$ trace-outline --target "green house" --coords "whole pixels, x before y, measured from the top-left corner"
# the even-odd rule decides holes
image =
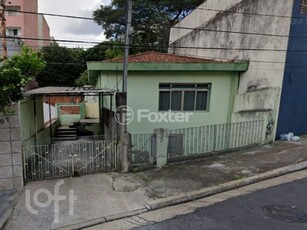
[[[206,125],[227,123],[231,122],[234,104],[234,100],[237,92],[240,73],[248,70],[248,62],[220,61],[153,52],[147,52],[129,56],[127,99],[127,104],[131,109],[128,122],[128,131],[133,134],[140,133],[149,133],[158,128],[164,128],[168,129],[183,128]],[[100,62],[87,62],[90,83],[99,87],[117,90],[119,93],[122,89],[122,80],[123,58],[118,58]],[[105,100],[103,105],[108,109],[113,102],[113,109],[116,101]]]

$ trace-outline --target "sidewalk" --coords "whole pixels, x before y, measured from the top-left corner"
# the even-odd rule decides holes
[[[67,199],[59,202],[59,223],[54,223],[54,201],[47,208],[40,208],[35,205],[32,198],[34,193],[39,189],[47,189],[52,194],[54,194],[54,186],[59,180],[42,181],[29,183],[24,189],[30,191],[31,207],[39,211],[39,216],[31,214],[26,207],[25,191],[19,198],[18,203],[11,216],[7,221],[4,229],[52,229],[85,222],[92,220],[99,222],[99,220],[111,220],[132,211],[141,212],[145,212],[146,204],[160,199],[222,184],[232,181],[239,181],[242,179],[279,168],[307,161],[307,137],[303,137],[301,141],[296,143],[290,142],[278,142],[272,145],[261,146],[221,155],[182,163],[173,164],[161,169],[157,169],[131,174],[124,174],[112,173],[91,175],[73,178],[65,178],[64,183],[59,190],[61,195],[66,195]],[[74,203],[74,214],[69,216],[69,190],[73,190],[74,194],[78,198]],[[39,202],[44,203],[47,199],[46,193],[38,196]],[[65,229],[70,229],[73,227],[68,227]]]

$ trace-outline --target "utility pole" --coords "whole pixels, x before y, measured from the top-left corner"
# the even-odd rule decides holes
[[[1,26],[1,35],[2,39],[3,55],[3,60],[5,61],[8,57],[7,49],[6,32],[6,27],[5,10],[6,6],[5,4],[6,0],[0,0],[0,10]]]
[[[119,110],[119,114],[121,122],[118,127],[119,145],[119,150],[120,154],[119,158],[120,164],[120,172],[129,172],[131,169],[131,135],[127,131],[127,114],[128,110],[127,103],[127,94],[128,72],[129,46],[130,44],[129,38],[130,34],[132,18],[132,0],[127,0],[127,16],[125,40],[125,53],[124,57],[122,87],[122,92],[116,94],[117,108],[122,108]]]
[[[123,76],[123,87],[122,91],[126,93],[127,93],[127,89],[128,71],[128,63],[129,55],[130,35],[132,19],[132,2],[131,0],[127,0],[127,21],[125,37],[125,50],[124,57]]]

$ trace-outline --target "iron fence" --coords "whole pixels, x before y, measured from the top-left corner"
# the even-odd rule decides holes
[[[265,120],[256,120],[254,121],[248,121],[235,123],[211,125],[180,129],[174,129],[169,131],[168,159],[170,160],[182,157],[197,155],[232,149],[263,143],[265,139]]]

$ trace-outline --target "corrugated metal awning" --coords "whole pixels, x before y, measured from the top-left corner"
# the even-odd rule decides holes
[[[112,95],[116,92],[114,90],[101,88],[93,87],[44,87],[36,89],[35,89],[24,93],[24,96],[35,96],[42,95],[40,96],[49,95],[59,95],[57,96],[64,95],[72,95],[70,96],[77,95],[97,95],[101,94],[108,95]]]

